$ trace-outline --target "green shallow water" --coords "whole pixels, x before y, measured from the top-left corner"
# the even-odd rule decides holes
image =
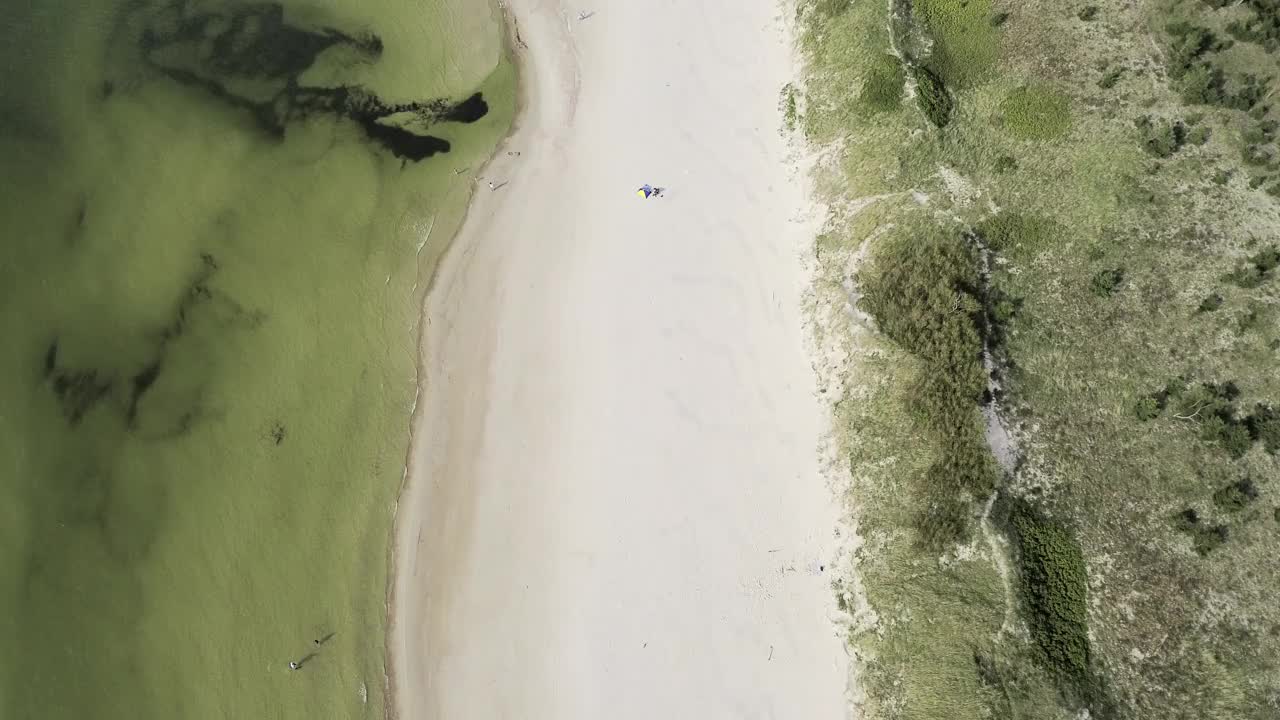
[[[471,176],[510,124],[514,99],[513,69],[502,57],[500,19],[489,4],[471,0],[323,0],[278,6],[206,2],[22,0],[0,6],[0,56],[7,79],[0,87],[0,338],[0,718],[377,718],[385,708],[385,609],[389,528],[403,468],[414,387],[414,332],[426,276],[463,214]],[[443,139],[450,150],[413,160],[368,123],[402,128],[393,140]],[[478,91],[489,108],[482,117],[453,109]],[[314,652],[300,672],[287,664]]]

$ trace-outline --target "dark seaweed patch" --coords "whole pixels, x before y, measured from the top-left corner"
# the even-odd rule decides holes
[[[219,266],[213,255],[202,252],[199,266],[177,303],[170,322],[161,329],[153,353],[140,369],[129,376],[127,387],[122,383],[118,397],[127,393],[124,415],[125,427],[131,430],[137,429],[140,403],[162,374],[169,344],[182,336],[188,328],[192,314],[198,306],[213,299],[214,293],[209,283]],[[44,351],[43,372],[70,425],[76,426],[87,412],[116,389],[115,379],[112,373],[100,368],[72,368],[59,366],[59,341],[55,338]],[[180,435],[188,432],[198,414],[193,409],[182,416],[174,433]],[[231,301],[235,317],[247,319],[254,325],[261,321],[261,314],[249,313]]]
[[[185,331],[189,315],[198,304],[212,299],[213,295],[208,283],[218,268],[217,264],[213,256],[207,253],[201,253],[202,263],[194,278],[189,284],[178,304],[172,322],[161,332],[161,342],[156,354],[163,356],[166,344],[182,335]]]
[[[163,362],[169,343],[179,338],[186,331],[190,315],[196,306],[214,298],[208,283],[219,268],[217,261],[211,253],[200,253],[201,265],[179,301],[170,324],[162,330],[154,356],[132,379],[128,407],[126,411],[126,426],[130,429],[136,429],[139,403],[158,378],[163,368]]]
[[[74,211],[72,219],[68,226],[66,234],[67,239],[66,244],[69,246],[75,246],[84,233],[87,218],[88,200],[83,196],[81,196]]]
[[[88,411],[111,391],[112,381],[111,377],[100,377],[98,369],[74,370],[55,369],[52,374],[51,386],[67,420],[73,426],[77,425]]]
[[[368,137],[380,143],[398,157],[416,162],[441,152],[448,152],[451,147],[448,141],[430,135],[420,136],[401,128],[385,125],[374,119],[361,119],[360,124]]]
[[[58,350],[58,342],[55,338],[50,344],[46,351],[43,365],[44,367],[44,375],[47,379],[52,374],[56,367]]]
[[[269,3],[240,6],[223,13],[189,11],[186,3],[181,0],[168,6],[140,36],[139,43],[147,62],[172,80],[205,91],[221,101],[249,112],[260,129],[272,138],[284,138],[287,124],[326,114],[355,122],[368,138],[397,157],[415,162],[450,149],[449,141],[405,126],[424,127],[443,122],[473,123],[486,115],[489,107],[479,92],[455,104],[444,99],[391,104],[361,87],[302,87],[299,77],[312,67],[321,53],[335,46],[347,47],[369,61],[381,57],[383,41],[375,35],[354,36],[332,28],[308,29],[286,23],[281,4]],[[253,89],[237,89],[241,79],[254,79]],[[410,117],[394,124],[388,122],[389,116],[406,114]],[[264,83],[270,89],[262,96]]]
[[[126,415],[126,422],[129,427],[133,427],[136,423],[138,404],[141,398],[154,383],[160,374],[161,366],[160,360],[158,359],[148,365],[140,372],[133,376],[129,405]]]
[[[443,120],[451,122],[473,123],[484,117],[489,110],[487,102],[483,100],[482,94],[477,92],[453,107],[444,115]]]

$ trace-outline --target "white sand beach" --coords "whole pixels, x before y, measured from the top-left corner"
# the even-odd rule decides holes
[[[826,422],[806,348],[800,301],[807,281],[803,265],[814,231],[800,171],[790,165],[777,100],[793,69],[782,9],[771,0],[721,0],[563,5],[555,0],[508,0],[519,29],[526,105],[513,134],[484,173],[466,223],[438,272],[425,308],[423,375],[407,486],[398,511],[390,645],[393,689],[400,720],[828,719],[847,717],[847,665],[828,577],[838,508],[818,463]],[[643,200],[634,191],[645,182],[668,188],[663,198]]]

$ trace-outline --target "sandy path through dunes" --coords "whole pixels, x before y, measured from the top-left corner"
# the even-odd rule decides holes
[[[528,109],[486,176],[505,185],[492,193],[484,186],[429,295],[424,338],[424,376],[407,489],[399,511],[391,645],[397,703],[402,720],[844,718],[845,657],[830,616],[834,605],[826,573],[836,512],[816,459],[823,422],[800,326],[801,261],[812,229],[795,221],[807,211],[797,174],[787,166],[776,99],[790,72],[790,51],[773,0],[650,1],[581,8],[546,0],[512,0],[524,49]],[[633,191],[643,181],[669,187],[669,196],[643,202]]]

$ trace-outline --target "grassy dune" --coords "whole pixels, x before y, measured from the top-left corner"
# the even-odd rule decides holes
[[[1153,2],[1019,3],[978,0],[803,3],[800,13],[809,78],[796,115],[810,140],[831,150],[818,179],[836,211],[819,246],[826,296],[839,302],[852,287],[866,327],[856,327],[849,395],[837,406],[865,542],[858,561],[875,622],[861,623],[849,639],[864,665],[869,718],[1072,717],[1087,708],[1093,717],[1273,718],[1280,706],[1280,609],[1273,555],[1280,540],[1280,446],[1277,303],[1278,162],[1270,91],[1280,73],[1276,8],[1270,3]],[[990,448],[1004,445],[1002,426],[1014,445],[1010,464],[996,464]]]
[[[301,66],[304,86],[360,86],[389,104],[483,93],[490,112],[475,123],[436,122],[427,131],[450,143],[450,150],[416,162],[399,157],[341,116],[322,113],[289,121],[281,138],[264,131],[251,113],[198,84],[181,82],[140,56],[143,31],[168,32],[175,6],[153,3],[7,9],[4,60],[11,79],[0,93],[0,152],[6,160],[0,214],[7,221],[0,275],[0,371],[6,379],[0,400],[0,635],[0,715],[12,718],[383,717],[387,548],[394,501],[403,469],[414,384],[415,330],[424,283],[465,208],[470,176],[506,130],[514,106],[513,72],[502,56],[500,20],[488,6],[442,0],[425,5],[384,2],[283,8],[287,27],[333,27],[356,38],[380,37],[377,57],[342,42]],[[263,78],[235,79],[234,92],[252,93]],[[233,6],[203,2],[198,9],[218,14]],[[286,665],[315,651],[299,673]]]

